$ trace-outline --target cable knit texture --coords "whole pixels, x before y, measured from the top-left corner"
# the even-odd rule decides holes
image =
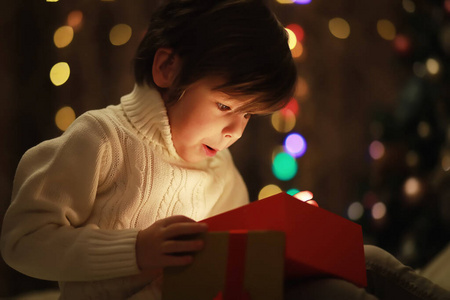
[[[16,173],[11,204],[5,216],[2,230],[1,245],[2,254],[6,262],[15,269],[30,276],[60,282],[62,299],[125,299],[132,297],[139,300],[139,290],[148,290],[155,274],[141,274],[136,264],[135,247],[137,232],[149,226],[157,220],[176,214],[181,214],[199,220],[248,203],[247,191],[243,181],[234,165],[229,151],[225,150],[199,163],[187,163],[178,156],[172,142],[169,122],[164,104],[158,92],[145,86],[136,86],[132,92],[121,99],[121,104],[81,115],[62,136],[42,143],[26,152],[20,162]],[[158,294],[153,291],[147,300],[159,298]]]

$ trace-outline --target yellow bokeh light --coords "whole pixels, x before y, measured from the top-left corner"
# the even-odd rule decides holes
[[[410,150],[406,155],[405,159],[406,163],[409,167],[413,167],[417,166],[419,162],[419,158],[418,154],[414,151]]]
[[[301,43],[297,42],[293,49],[291,49],[291,53],[293,58],[297,58],[301,56],[303,53],[303,45]]]
[[[53,39],[54,41],[55,46],[59,48],[62,48],[67,46],[72,42],[74,34],[73,28],[70,26],[61,26],[55,31]]]
[[[396,35],[396,29],[394,25],[391,21],[384,19],[377,21],[377,30],[379,34],[383,39],[388,40],[394,40],[394,39]]]
[[[132,29],[129,25],[123,24],[119,24],[114,26],[111,30],[109,35],[110,41],[113,45],[118,46],[123,45],[128,42],[131,37],[132,33]]]
[[[272,196],[281,192],[282,192],[281,188],[276,185],[272,184],[268,184],[270,185],[267,185],[261,189],[258,195],[258,200],[259,200]]]
[[[279,132],[284,133],[291,131],[295,126],[296,122],[296,117],[295,115],[292,111],[288,110],[287,111],[283,113],[280,111],[278,111],[272,114],[271,119],[272,126],[273,126],[275,130]]]
[[[350,27],[349,23],[345,20],[341,18],[334,18],[329,21],[329,29],[332,35],[340,39],[345,39],[349,37],[350,33]]]
[[[291,30],[287,28],[285,28],[285,29],[288,34],[288,43],[289,47],[291,50],[294,49],[297,43],[297,38],[294,32]]]
[[[307,82],[305,78],[301,77],[298,77],[297,80],[295,92],[295,97],[301,98],[307,96],[307,95],[309,92],[309,87]]]
[[[283,4],[293,4],[294,2],[294,0],[277,0],[278,3]]]
[[[46,0],[46,2],[58,2],[60,0]]]
[[[439,63],[436,59],[432,58],[427,59],[427,60],[425,65],[427,70],[429,74],[434,75],[438,74],[440,69],[440,67]]]
[[[62,108],[56,113],[55,120],[56,125],[60,130],[65,131],[75,119],[76,117],[74,110],[70,107],[67,106]]]
[[[69,79],[70,73],[70,69],[69,65],[65,62],[59,62],[52,67],[50,71],[50,77],[51,81],[55,86],[59,86],[63,84]]]

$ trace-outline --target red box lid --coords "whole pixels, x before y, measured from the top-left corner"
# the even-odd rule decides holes
[[[285,193],[275,195],[200,221],[207,223],[210,231],[247,230],[273,230],[284,231],[286,236],[286,247],[285,274],[287,278],[312,277],[318,277],[331,276],[345,279],[361,287],[365,287],[367,283],[362,232],[361,226],[346,219],[323,209],[303,202]]]

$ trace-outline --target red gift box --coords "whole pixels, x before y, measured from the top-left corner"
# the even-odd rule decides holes
[[[205,242],[205,248],[195,254],[194,262],[188,266],[174,267],[165,267],[164,276],[162,296],[162,300],[282,300],[284,283],[284,263],[285,233],[278,231],[254,231],[241,230],[225,232],[208,232],[201,235]]]
[[[201,221],[209,224],[209,231],[254,230],[273,230],[285,232],[286,241],[285,258],[285,274],[287,278],[334,277],[345,279],[361,287],[366,287],[366,273],[362,231],[359,225],[321,208],[307,204],[285,193],[275,195]]]

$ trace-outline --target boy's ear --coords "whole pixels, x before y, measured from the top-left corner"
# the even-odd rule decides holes
[[[156,85],[161,88],[167,88],[171,86],[180,68],[181,61],[178,55],[174,54],[173,49],[163,48],[159,48],[156,52],[154,58],[152,69],[153,80]]]

